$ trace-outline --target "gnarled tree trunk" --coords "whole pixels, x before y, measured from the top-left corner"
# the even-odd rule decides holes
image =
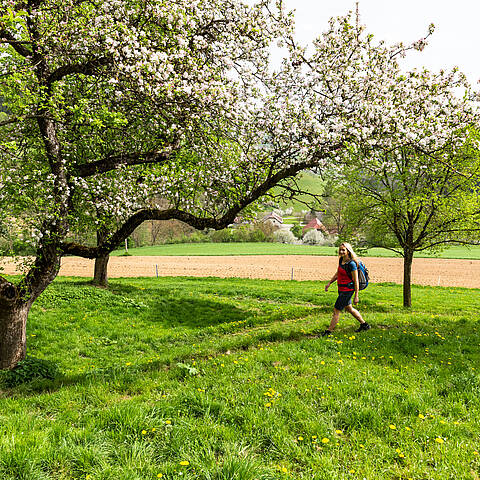
[[[28,315],[32,304],[56,277],[60,267],[60,257],[57,244],[51,243],[41,250],[30,270],[18,285],[13,284],[0,276],[0,369],[10,369],[26,357],[26,329]]]
[[[24,359],[26,354],[26,326],[28,314],[32,303],[19,298],[17,287],[3,279],[0,279],[0,369],[12,369],[19,361]]]

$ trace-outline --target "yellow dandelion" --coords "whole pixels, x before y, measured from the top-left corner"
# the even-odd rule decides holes
[[[147,433],[147,431],[146,430],[142,430],[141,434],[142,432],[142,435],[146,435]]]
[[[479,454],[479,452],[478,451],[474,451],[473,454],[473,455],[478,456]]]
[[[156,428],[152,428],[151,431],[154,432],[156,431]]]
[[[271,403],[269,402],[265,404],[265,407],[270,408],[271,407]]]
[[[166,419],[165,424],[170,425],[171,424],[171,420],[167,420]]]
[[[426,417],[422,414],[420,414],[419,413],[418,418],[423,419]]]
[[[390,424],[389,427],[390,429],[395,430],[396,428],[397,427],[393,424]]]
[[[298,441],[302,441],[305,439],[301,436],[299,436],[297,437]]]
[[[185,460],[183,460],[179,462],[181,466],[188,466],[190,464],[189,461]]]
[[[288,472],[287,468],[283,466],[282,468],[281,466],[281,471],[282,473],[286,473]]]
[[[344,432],[341,430],[335,430],[335,433],[339,435],[340,435]]]
[[[162,478],[163,476],[163,474],[162,473],[158,473],[157,476],[157,478]]]
[[[435,437],[435,442],[442,444],[444,443],[444,440],[442,438],[438,437],[436,439]]]
[[[321,442],[325,444],[329,443],[330,440],[327,438],[322,438]]]

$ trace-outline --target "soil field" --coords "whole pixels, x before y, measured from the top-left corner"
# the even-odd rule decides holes
[[[157,276],[230,277],[289,280],[330,280],[337,267],[338,257],[291,255],[263,256],[144,256],[110,257],[108,271],[110,277],[146,277]],[[419,258],[414,260],[412,272],[412,283],[422,285],[480,288],[480,260],[433,259]],[[370,257],[364,260],[369,270],[372,282],[387,282],[402,283],[403,271],[403,258],[382,258]],[[94,261],[75,257],[63,257],[59,276],[92,277]],[[19,273],[11,261],[4,259],[1,264],[4,274]]]

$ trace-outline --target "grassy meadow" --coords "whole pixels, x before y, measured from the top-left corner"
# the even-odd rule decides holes
[[[133,248],[128,248],[128,254],[140,256],[201,256],[256,255],[318,255],[322,256],[337,255],[338,247],[282,244],[278,243],[200,243],[178,244],[168,244],[149,247]],[[437,254],[418,253],[415,257],[434,258],[475,259],[480,259],[480,246],[453,246]],[[363,257],[391,257],[398,256],[393,252],[380,248],[370,248]],[[126,254],[124,249],[113,251],[112,255],[116,256]]]
[[[361,293],[361,311],[374,328],[359,334],[352,318],[343,314],[334,336],[327,338],[317,336],[329,322],[335,291],[325,293],[321,282],[166,277],[157,279],[114,279],[109,290],[92,288],[84,279],[58,278],[33,306],[28,327],[28,348],[30,355],[55,361],[63,374],[55,380],[37,380],[12,388],[2,388],[0,396],[0,479],[5,480],[101,480],[196,479],[203,480],[438,479],[479,479],[480,473],[480,330],[478,325],[479,291],[456,288],[413,287],[414,308],[408,310],[401,308],[401,285],[376,284]]]

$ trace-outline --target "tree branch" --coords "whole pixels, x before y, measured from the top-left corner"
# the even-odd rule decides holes
[[[7,43],[12,46],[16,52],[20,54],[21,56],[26,57],[32,56],[32,51],[25,47],[24,44],[28,44],[32,42],[18,41],[12,34],[5,30],[0,30],[0,43]]]
[[[47,80],[48,84],[55,82],[60,80],[66,76],[79,73],[86,75],[94,75],[98,69],[104,66],[111,64],[113,60],[111,57],[99,57],[101,58],[94,59],[82,64],[75,64],[67,65],[60,67],[50,74]]]
[[[73,243],[61,243],[59,247],[63,255],[74,255],[91,259],[106,255],[113,250],[140,225],[146,220],[169,220],[174,219],[179,220],[197,229],[202,230],[206,228],[212,228],[218,230],[226,227],[233,222],[238,213],[253,202],[264,195],[281,180],[295,175],[302,170],[314,167],[318,162],[319,153],[310,159],[283,169],[268,178],[248,195],[241,199],[233,205],[220,218],[210,217],[199,217],[184,211],[175,208],[163,210],[155,209],[143,209],[134,214],[104,243],[96,247],[89,247]]]
[[[76,166],[75,171],[76,175],[83,178],[89,177],[98,174],[109,172],[121,166],[128,166],[163,163],[169,160],[172,153],[171,149],[162,152],[130,153],[128,154],[108,156],[103,159],[98,161]]]

